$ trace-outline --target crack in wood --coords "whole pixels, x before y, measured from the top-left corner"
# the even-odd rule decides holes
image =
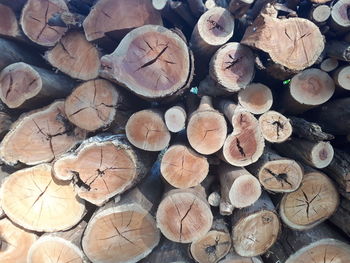
[[[287,183],[291,188],[293,187],[291,183],[287,180],[288,176],[288,174],[286,173],[279,173],[277,174],[270,170],[271,169],[265,168],[263,169],[268,172],[270,174],[275,178],[276,178],[276,180],[282,184],[282,187],[284,187],[283,182]]]
[[[156,57],[145,63],[136,70],[137,71],[144,68],[149,66],[155,63],[162,54],[167,50],[168,46],[167,44]]]
[[[236,138],[236,145],[240,153],[243,157],[246,157],[246,155],[243,148],[240,144],[240,141],[236,136],[235,140]]]
[[[183,223],[184,220],[188,215],[194,204],[196,200],[196,198],[194,198],[190,206],[183,217],[181,218],[180,223],[179,236],[179,240],[181,243],[182,239]]]
[[[228,54],[229,57],[232,61],[223,62],[226,64],[230,64],[223,69],[225,70],[229,69],[231,68],[238,63],[243,59],[243,57],[235,58],[233,58],[231,54]]]

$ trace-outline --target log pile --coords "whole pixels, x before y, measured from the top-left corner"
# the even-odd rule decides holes
[[[193,263],[349,263],[350,257],[350,0],[278,0],[0,0],[0,262],[9,263]]]

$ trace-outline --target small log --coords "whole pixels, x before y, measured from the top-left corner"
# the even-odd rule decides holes
[[[10,108],[34,109],[38,106],[56,99],[66,97],[72,90],[74,86],[74,82],[66,76],[57,74],[51,71],[20,62],[9,65],[0,72],[0,99]]]
[[[213,108],[212,103],[212,99],[207,96],[203,96],[201,100],[200,104],[197,110],[191,114],[188,120],[187,129],[187,134],[188,140],[193,149],[202,154],[212,154],[218,151],[223,145],[226,137],[227,131],[227,125],[224,116],[218,111]]]
[[[68,29],[64,27],[52,26],[48,25],[48,21],[51,16],[58,13],[67,12],[68,8],[64,0],[28,0],[23,9],[20,21],[21,26],[24,33],[30,40],[40,45],[49,47],[55,45],[61,38]]]
[[[221,196],[219,192],[217,191],[213,191],[213,192],[209,194],[207,199],[209,204],[211,205],[209,206],[215,207],[219,207],[221,202]]]
[[[302,181],[300,188],[294,192],[285,194],[282,198],[280,204],[279,211],[282,221],[288,226],[293,229],[300,230],[304,230],[309,229],[319,224],[329,218],[337,209],[339,202],[339,198],[337,190],[332,182],[327,175],[315,170],[307,170]]]
[[[303,168],[294,160],[282,157],[275,152],[270,149],[266,147],[264,153],[257,162],[246,167],[247,170],[256,176],[257,176],[261,184],[266,190],[274,192],[293,192],[299,188],[303,177]]]
[[[350,90],[350,66],[342,66],[335,71],[333,75],[333,78],[337,86],[343,88],[341,89]]]
[[[127,104],[127,98],[121,90],[116,88],[111,82],[103,79],[95,79],[83,83],[76,87],[69,96],[65,99],[64,110],[69,121],[75,125],[87,131],[94,131],[108,128],[112,123],[118,113],[118,109],[125,107]]]
[[[102,67],[101,76],[108,78],[121,84],[137,95],[148,100],[160,99],[164,97],[175,96],[184,92],[192,78],[192,60],[189,49],[183,39],[175,33],[161,26],[147,25],[135,29],[126,35],[112,54],[103,56],[101,60]]]
[[[330,24],[333,30],[337,31],[341,33],[348,31],[349,31],[350,27],[350,20],[348,12],[349,4],[350,6],[350,1],[348,0],[343,0],[341,1],[337,1],[333,6],[332,4],[331,17],[331,22]]]
[[[166,125],[169,131],[175,133],[179,132],[185,128],[185,126],[187,115],[183,105],[176,105],[171,107],[165,112],[164,117]]]
[[[49,261],[52,262],[88,262],[87,258],[83,252],[81,246],[81,240],[84,229],[85,230],[87,223],[83,221],[73,228],[67,231],[62,232],[46,233],[44,234],[37,240],[34,243],[29,249],[26,263],[44,263]]]
[[[265,192],[260,196],[259,200],[249,207],[235,210],[232,216],[232,233],[233,247],[238,255],[246,257],[254,257],[264,253],[276,242],[281,226],[279,219],[275,211],[274,206],[268,196]]]
[[[325,72],[319,69],[311,68],[303,71],[294,76],[291,80],[288,91],[284,93],[283,101],[283,105],[286,107],[286,111],[290,113],[298,114],[317,106],[322,104],[326,102],[331,98],[334,93],[335,89],[335,85],[333,79]]]
[[[273,143],[280,143],[285,141],[291,136],[293,129],[291,125],[290,120],[280,113],[275,111],[268,111],[259,117],[259,124],[262,134],[262,135],[265,139],[266,140]]]
[[[161,173],[163,177],[168,183],[174,187],[182,189],[197,186],[204,180],[208,174],[209,170],[209,164],[206,158],[192,150],[191,147],[184,144],[174,144],[167,149],[162,158],[161,163]]]
[[[156,163],[147,177],[134,188],[121,197],[120,201],[111,201],[96,211],[88,223],[82,239],[82,244],[83,250],[89,259],[93,262],[110,263],[110,262],[127,263],[135,263],[144,258],[158,245],[160,238],[160,233],[157,228],[155,220],[153,217],[161,196],[162,189],[159,172],[159,165]]]
[[[329,219],[332,223],[333,224],[343,231],[347,236],[350,236],[350,228],[348,223],[350,219],[350,200],[341,197],[339,206],[336,211]]]
[[[322,129],[317,123],[309,122],[304,119],[292,116],[290,116],[289,119],[293,129],[293,134],[300,138],[302,138],[311,141],[325,141],[334,139],[334,136],[330,134],[323,132]]]
[[[337,67],[338,69],[339,64],[338,60],[333,58],[328,58],[324,60],[323,60],[321,64],[320,65],[320,69],[328,73],[334,71]]]
[[[332,40],[331,41],[327,41],[325,49],[326,54],[330,57],[333,58],[343,61],[349,62],[350,60],[350,43],[344,41]]]
[[[53,66],[73,78],[84,80],[96,79],[99,73],[100,65],[100,58],[99,52],[96,47],[88,42],[85,37],[82,33],[73,31],[67,34],[56,44],[54,48],[46,52],[45,55],[46,60]]]
[[[213,220],[213,216],[206,198],[205,189],[201,186],[196,186],[195,188],[183,189],[172,189],[165,193],[158,208],[156,217],[157,219],[157,226],[165,237],[175,242],[184,243],[190,243],[204,236],[211,228]]]
[[[0,3],[0,35],[2,35],[6,37],[15,37],[19,35],[19,27],[17,19],[15,14],[13,10],[9,7]]]
[[[0,242],[1,246],[0,261],[3,263],[27,263],[27,257],[28,251],[32,245],[37,239],[37,235],[21,228],[14,224],[9,220],[9,219],[5,218],[0,220]]]
[[[273,103],[273,98],[271,90],[266,86],[260,83],[252,83],[248,85],[247,84],[246,88],[238,92],[238,101],[241,106],[250,112],[254,114],[262,114],[269,110],[271,107]]]
[[[260,257],[244,257],[240,256],[233,252],[231,252],[222,260],[218,262],[221,263],[263,263],[263,262]]]
[[[308,20],[301,18],[277,19],[277,11],[270,4],[256,19],[252,25],[248,27],[242,39],[241,43],[261,50],[268,53],[273,61],[286,67],[292,70],[302,70],[314,64],[324,49],[324,38],[316,25]]]
[[[328,142],[321,141],[315,142],[310,141],[296,138],[292,138],[292,139],[285,142],[281,144],[275,144],[274,147],[279,153],[283,155],[303,162],[313,167],[318,168],[324,168],[328,166],[332,160],[334,155],[334,151],[332,145]]]
[[[88,139],[76,150],[72,153],[67,154],[56,161],[53,167],[53,173],[56,178],[60,180],[70,180],[73,178],[77,185],[76,190],[78,196],[98,206],[101,206],[114,196],[122,193],[133,186],[148,173],[154,160],[152,155],[146,155],[130,145],[125,136],[114,135],[112,136],[97,136]]]
[[[247,13],[248,10],[254,2],[254,0],[230,0],[228,7],[228,9],[232,14],[235,18],[240,18]]]
[[[261,186],[257,178],[248,172],[246,169],[226,164],[221,164],[219,167],[218,174],[220,179],[221,189],[221,196],[222,200],[230,204],[235,208],[241,208],[250,206],[258,200],[261,194]]]
[[[66,230],[74,226],[82,219],[85,214],[85,208],[84,203],[81,199],[77,197],[72,183],[59,181],[52,176],[52,167],[47,164],[43,164],[20,170],[10,175],[1,187],[0,196],[4,212],[13,222],[27,229],[40,232],[43,231],[50,232]]]
[[[245,88],[252,80],[254,76],[254,57],[252,51],[247,47],[238,43],[234,42],[230,42],[221,47],[213,56],[210,61],[209,70],[210,77],[219,84],[224,91],[229,92],[236,92],[240,90]]]
[[[12,124],[12,122],[11,118],[6,112],[0,111],[0,138],[1,140],[8,131],[9,131]]]
[[[32,111],[22,115],[11,127],[11,129],[2,140],[0,146],[0,157],[6,164],[15,165],[18,161],[29,165],[33,165],[46,162],[50,162],[73,147],[77,143],[85,138],[86,132],[70,124],[64,112],[64,101],[57,101],[44,108]]]
[[[206,235],[199,239],[191,243],[190,248],[190,252],[195,261],[199,263],[215,263],[222,259],[230,250],[232,241],[230,235],[229,230],[223,218],[216,218],[213,222],[212,228]]]
[[[320,4],[322,5],[318,5],[312,8],[309,15],[309,19],[315,23],[316,25],[321,26],[326,24],[331,15],[331,9],[328,5],[324,4]]]
[[[138,148],[148,151],[160,151],[164,149],[168,146],[171,136],[168,130],[164,121],[164,117],[163,113],[158,110],[152,109],[148,109],[146,110],[138,111],[131,116],[127,122],[125,129],[126,131],[126,135],[131,144]]]

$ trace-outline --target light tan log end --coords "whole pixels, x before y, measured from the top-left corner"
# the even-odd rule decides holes
[[[292,134],[292,127],[290,122],[289,119],[280,113],[275,111],[268,111],[259,117],[259,124],[262,134],[265,139],[266,140],[273,143],[280,143],[286,141]]]
[[[175,133],[180,131],[184,129],[185,127],[187,115],[186,112],[183,107],[179,106],[173,106],[166,111],[164,116],[165,122],[170,132],[174,132]]]
[[[350,66],[344,66],[336,70],[336,71],[333,75],[334,80],[337,85],[346,90],[350,90]]]
[[[0,5],[0,35],[15,37],[19,34],[19,27],[17,19],[15,14],[11,8],[5,5],[1,4]]]
[[[260,83],[252,83],[246,86],[246,88],[242,90],[238,93],[238,100],[241,106],[243,106],[245,109],[254,114],[262,114],[269,110],[271,108],[273,101],[272,93],[270,89],[266,86]]]

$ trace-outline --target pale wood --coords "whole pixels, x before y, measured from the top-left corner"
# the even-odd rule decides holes
[[[70,149],[85,138],[86,132],[70,124],[64,112],[64,101],[56,101],[45,108],[32,111],[22,115],[11,127],[11,129],[2,140],[0,146],[0,157],[5,163],[13,165],[20,162],[30,165],[33,165],[46,162],[50,162]]]
[[[254,0],[230,0],[229,2],[228,9],[232,14],[235,18],[239,18],[246,14],[248,10],[254,2]]]
[[[8,217],[17,224],[29,230],[51,232],[69,229],[78,223],[82,219],[85,214],[85,208],[84,203],[81,199],[77,197],[72,183],[60,181],[52,176],[52,167],[48,164],[42,164],[33,167],[20,170],[10,175],[2,185],[0,193],[3,210]]]
[[[20,12],[27,1],[28,0],[19,0],[15,1],[11,0],[0,0],[0,3],[4,5],[8,6],[16,13],[20,13]]]
[[[328,5],[324,4],[320,4],[322,5],[318,5],[311,10],[309,16],[310,20],[314,22],[316,24],[320,26],[326,24],[327,20],[330,18],[331,14],[331,9]]]
[[[259,117],[259,124],[262,134],[262,135],[265,139],[266,140],[273,143],[281,143],[287,140],[292,134],[293,128],[291,125],[290,120],[280,113],[275,111],[268,111]]]
[[[222,260],[218,262],[220,263],[263,263],[262,259],[259,257],[243,257],[238,255],[232,251]]]
[[[337,68],[338,68],[339,63],[337,59],[332,58],[328,58],[324,60],[323,60],[321,64],[320,65],[320,69],[326,72],[330,72],[336,69]]]
[[[6,37],[15,37],[19,35],[19,27],[18,22],[16,16],[14,12],[11,8],[6,5],[0,3],[0,35],[2,35]]]
[[[333,78],[337,86],[341,88],[346,90],[350,90],[350,66],[343,66],[339,68],[333,73]]]
[[[250,112],[254,114],[262,114],[269,110],[273,104],[273,100],[272,93],[269,87],[260,83],[251,83],[244,89],[238,92],[238,101],[241,106]]]
[[[207,199],[209,204],[213,207],[219,207],[221,200],[221,196],[219,192],[217,191],[215,191],[209,194]]]
[[[176,133],[184,129],[185,127],[186,122],[187,114],[184,108],[184,106],[179,104],[171,107],[165,112],[164,116],[165,122],[169,131],[175,133]]]
[[[347,12],[350,1],[346,0],[340,0],[342,1],[338,1],[332,6],[331,15],[331,24],[332,29],[340,32],[349,31],[350,27],[350,21],[349,16]]]

